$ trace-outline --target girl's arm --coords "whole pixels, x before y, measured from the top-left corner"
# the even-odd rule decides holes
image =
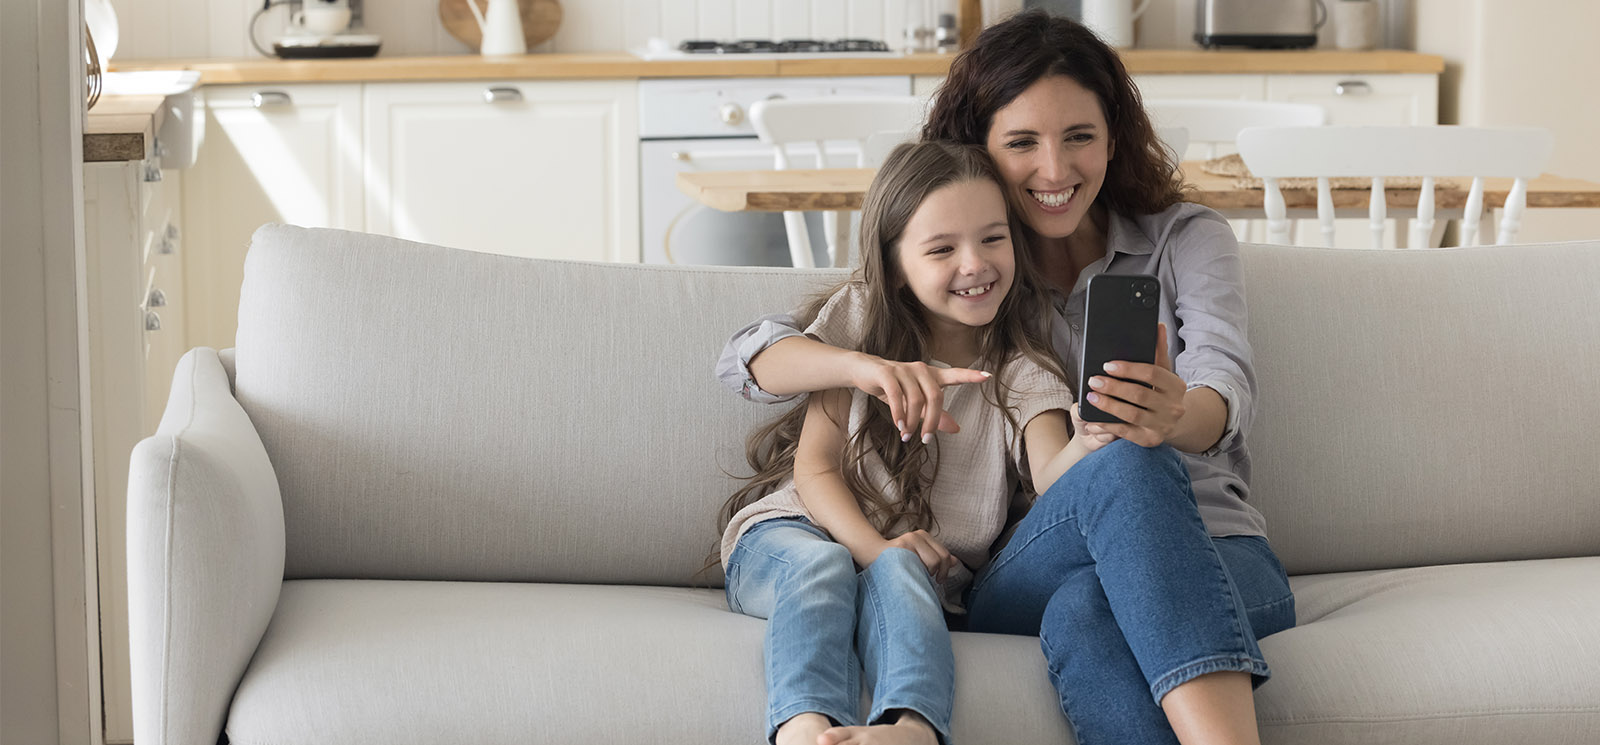
[[[1114,435],[1104,433],[1092,434],[1085,431],[1085,424],[1078,416],[1078,407],[1075,403],[1069,412],[1053,409],[1040,413],[1026,424],[1023,431],[1024,442],[1035,493],[1043,494],[1069,469],[1088,454],[1117,439]],[[1073,427],[1079,434],[1074,437],[1068,427],[1069,416]]]
[[[835,389],[814,394],[810,397],[795,458],[795,486],[802,502],[814,520],[851,553],[855,563],[862,567],[870,566],[887,547],[896,546],[913,550],[940,582],[958,560],[922,530],[887,541],[866,518],[843,478],[842,465],[847,439],[847,426],[851,397],[849,390]]]

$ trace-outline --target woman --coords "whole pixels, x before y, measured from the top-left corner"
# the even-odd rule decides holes
[[[976,579],[967,596],[967,630],[1038,635],[1063,710],[1082,743],[1257,743],[1252,690],[1270,675],[1256,640],[1294,624],[1293,598],[1284,571],[1267,543],[1260,514],[1246,503],[1249,462],[1245,441],[1252,417],[1254,385],[1237,243],[1226,221],[1210,210],[1183,202],[1175,165],[1158,142],[1131,81],[1115,52],[1079,24],[1037,11],[1019,14],[988,29],[954,61],[922,136],[982,145],[993,155],[1054,296],[1053,346],[1072,380],[1076,380],[1087,280],[1101,272],[1154,274],[1163,285],[1157,364],[1121,363],[1105,371],[1149,387],[1098,374],[1084,398],[1127,423],[1090,426],[1089,433],[1117,436],[1039,496]],[[979,381],[976,373],[880,359],[828,346],[800,334],[788,316],[766,316],[735,334],[718,365],[719,377],[752,400],[775,401],[816,390],[858,388],[885,401],[905,437],[960,429],[942,410],[942,386]]]

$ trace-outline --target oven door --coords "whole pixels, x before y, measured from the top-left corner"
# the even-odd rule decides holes
[[[641,231],[644,263],[698,265],[792,266],[782,212],[723,212],[698,203],[676,187],[676,174],[689,171],[760,170],[773,168],[772,148],[753,138],[646,140],[640,144]],[[806,218],[816,266],[828,266],[821,213],[807,213]],[[828,143],[830,167],[854,167],[856,154],[844,143]],[[815,158],[814,149],[790,148],[791,156],[804,164]]]

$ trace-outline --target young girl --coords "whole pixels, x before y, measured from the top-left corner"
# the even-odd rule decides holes
[[[861,222],[861,268],[854,278],[814,301],[800,316],[808,334],[827,343],[892,360],[969,369],[944,396],[945,407],[963,425],[959,432],[917,437],[874,396],[842,389],[820,392],[752,435],[746,454],[757,474],[724,504],[721,552],[730,609],[767,620],[768,738],[780,745],[838,745],[842,743],[949,743],[955,665],[941,608],[960,613],[962,595],[1006,524],[1010,498],[1022,484],[1029,495],[1044,491],[1073,464],[1114,436],[1069,436],[1068,420],[1081,431],[1072,394],[1050,350],[1046,288],[1024,249],[993,164],[981,149],[940,142],[901,145],[888,157],[866,195]],[[874,702],[865,726],[858,726],[859,666],[864,668]]]

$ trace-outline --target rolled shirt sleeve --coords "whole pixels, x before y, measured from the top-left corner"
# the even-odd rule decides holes
[[[799,394],[784,396],[774,395],[763,390],[758,386],[749,371],[749,363],[757,354],[784,338],[803,335],[793,314],[769,314],[761,317],[735,332],[725,345],[723,351],[716,364],[715,373],[719,381],[748,400],[760,403],[779,403],[792,400]]]
[[[808,336],[831,346],[854,349],[862,333],[865,297],[863,286],[857,282],[847,282],[835,291],[810,325],[802,333],[797,318],[798,310],[789,314],[774,314],[763,316],[734,333],[725,346],[715,368],[716,377],[727,387],[751,401],[761,403],[779,403],[793,400],[800,394],[778,395],[767,392],[757,385],[749,369],[750,361],[762,351],[781,340],[794,336]]]
[[[1219,217],[1207,215],[1193,217],[1185,230],[1173,232],[1171,251],[1179,328],[1183,351],[1174,358],[1175,372],[1187,382],[1189,389],[1203,386],[1214,389],[1227,404],[1227,416],[1223,432],[1217,443],[1203,454],[1212,456],[1227,450],[1246,438],[1253,419],[1255,384],[1251,350],[1247,337],[1247,314],[1242,270],[1237,241],[1230,225]]]

